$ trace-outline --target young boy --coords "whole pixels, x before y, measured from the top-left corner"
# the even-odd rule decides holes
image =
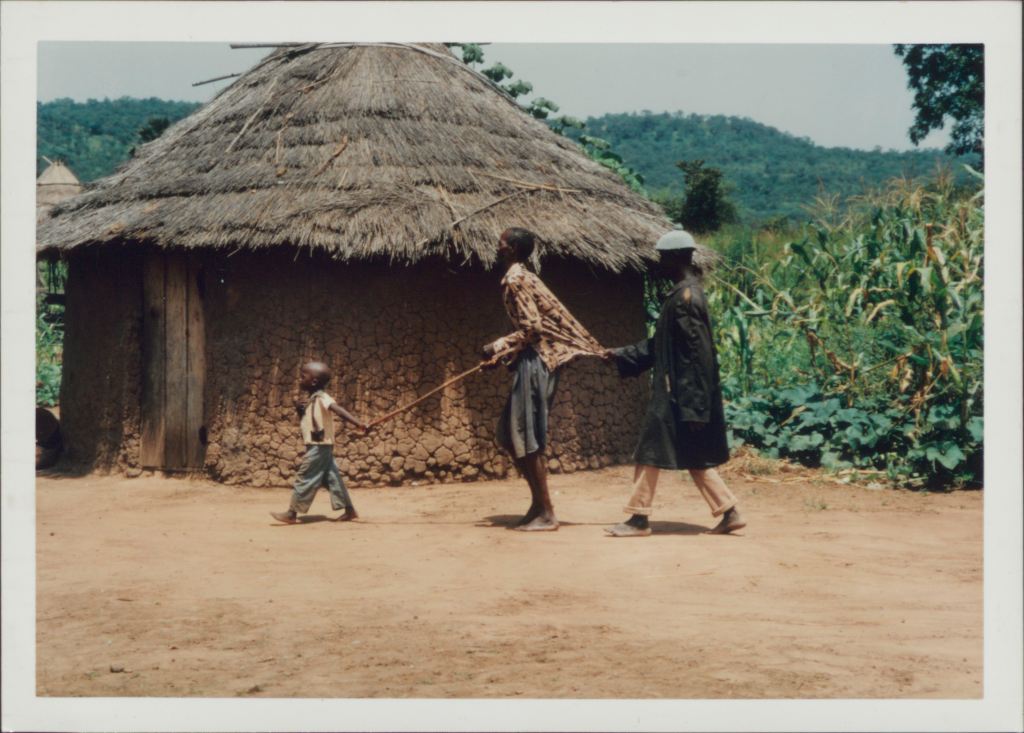
[[[289,508],[286,512],[272,512],[270,516],[281,522],[290,524],[298,522],[297,514],[308,512],[316,493],[321,485],[326,485],[330,494],[332,509],[345,511],[336,521],[350,521],[358,517],[333,456],[334,432],[331,412],[368,432],[369,425],[353,416],[338,404],[323,389],[331,378],[331,372],[323,362],[309,362],[300,368],[300,388],[309,394],[307,400],[297,400],[295,405],[300,417],[300,428],[306,448],[306,453],[300,466]]]

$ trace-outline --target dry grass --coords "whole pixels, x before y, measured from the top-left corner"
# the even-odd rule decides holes
[[[138,151],[138,156],[76,198],[61,205],[39,228],[39,250],[49,255],[81,245],[125,240],[167,247],[261,248],[284,246],[322,250],[341,260],[379,259],[404,265],[433,255],[453,263],[493,264],[498,234],[508,226],[524,226],[540,234],[540,255],[572,258],[615,271],[643,266],[653,243],[670,225],[656,205],[629,191],[616,176],[526,113],[485,77],[453,57],[444,46],[404,44],[311,44],[276,50],[202,108]]]
[[[783,459],[773,459],[764,457],[754,448],[748,445],[743,445],[733,451],[729,462],[719,470],[727,477],[736,478],[757,483],[782,484],[808,483],[813,485],[834,484],[846,486],[852,484],[872,489],[879,489],[892,485],[883,472],[867,469],[849,469],[836,472],[827,472],[819,468],[811,468]],[[827,508],[823,506],[811,508]]]

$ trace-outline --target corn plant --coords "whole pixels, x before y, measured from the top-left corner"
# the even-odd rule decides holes
[[[883,471],[894,481],[913,484],[958,484],[981,480],[983,328],[983,197],[954,189],[949,175],[941,174],[928,188],[903,180],[840,206],[832,197],[820,196],[805,226],[780,247],[774,239],[769,256],[759,253],[756,239],[740,249],[715,276],[710,301],[718,326],[719,348],[734,440],[755,444],[770,453],[832,468]]]

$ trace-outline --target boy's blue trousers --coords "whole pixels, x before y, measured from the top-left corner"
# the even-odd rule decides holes
[[[298,475],[296,479],[290,505],[291,510],[302,514],[307,513],[320,486],[326,486],[329,491],[332,509],[337,510],[353,508],[353,505],[333,456],[333,445],[306,445],[307,450],[300,466]]]

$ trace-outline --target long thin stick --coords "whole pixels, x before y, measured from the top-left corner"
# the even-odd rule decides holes
[[[387,413],[375,419],[369,423],[369,427],[374,427],[410,409],[435,394],[475,373],[487,366],[494,365],[502,358],[514,352],[514,349],[508,349],[493,356],[489,359],[482,361],[472,368],[450,379],[411,402]]]
[[[231,78],[237,77],[242,75],[242,71],[237,73],[233,73],[213,78],[197,82],[193,82],[191,86],[195,87],[206,84]]]
[[[272,48],[295,47],[306,45],[302,43],[234,43],[230,44],[230,49]]]
[[[350,139],[345,135],[330,157],[321,164],[314,173],[312,177],[317,177],[327,169],[331,164],[347,147]]]
[[[503,196],[455,220],[445,227],[445,233],[449,232],[464,221],[482,212],[511,198],[528,193],[534,190],[544,190],[542,189],[530,189],[525,188]],[[416,243],[415,248],[418,249],[429,242],[433,239],[438,239],[439,237],[428,236]]]
[[[481,175],[491,178],[508,182],[525,188],[552,191],[562,193],[581,193],[580,189],[563,188],[550,184],[532,182],[496,175],[480,172]]]
[[[279,76],[274,78],[271,84],[265,101],[246,121],[242,128],[233,139],[225,151],[225,153],[230,152],[233,148],[235,144],[243,134],[247,131],[249,127],[258,115],[263,112],[266,106],[270,101],[279,78]]]

